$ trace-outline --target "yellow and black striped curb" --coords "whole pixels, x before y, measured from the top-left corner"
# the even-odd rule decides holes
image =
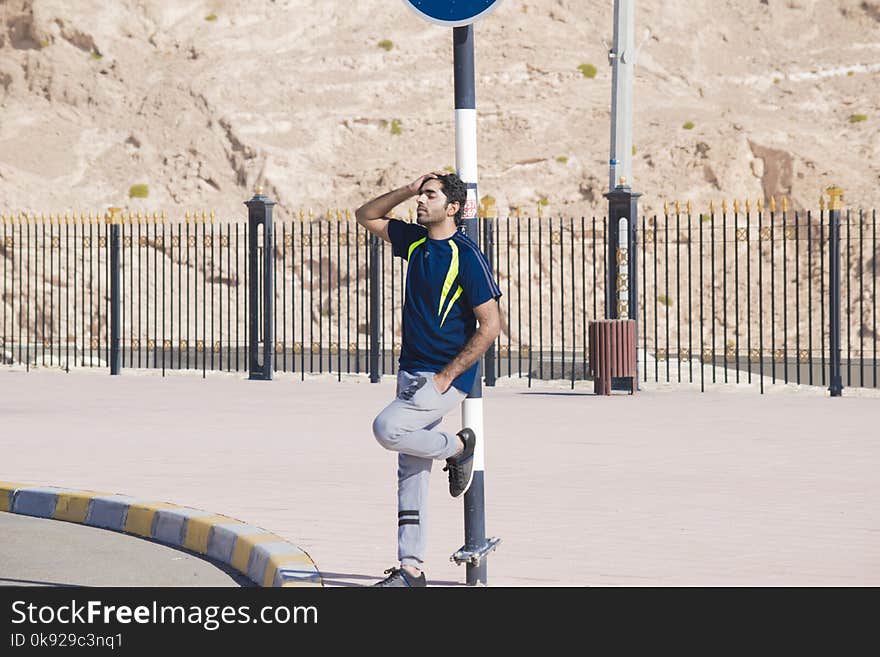
[[[0,511],[71,522],[148,538],[172,547],[190,550],[230,566],[261,587],[322,587],[323,579],[311,557],[299,547],[266,530],[249,525],[233,518],[196,509],[122,495],[56,487],[36,487],[0,481]]]

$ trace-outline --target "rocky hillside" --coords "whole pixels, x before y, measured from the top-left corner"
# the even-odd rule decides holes
[[[398,0],[257,0],[76,0],[0,0],[0,211],[101,210],[113,204],[134,210],[216,209],[221,217],[242,216],[242,202],[259,183],[278,201],[281,218],[302,208],[355,207],[365,199],[433,168],[455,165],[451,30],[422,22]],[[789,195],[796,206],[814,208],[824,187],[842,185],[849,206],[880,206],[880,1],[864,0],[639,0],[635,28],[641,44],[636,77],[634,184],[648,213],[660,211],[664,200],[690,199],[701,209],[711,200]],[[602,213],[607,182],[611,72],[605,59],[612,28],[612,0],[507,0],[476,28],[480,195],[493,195],[502,213],[515,206],[568,215]]]

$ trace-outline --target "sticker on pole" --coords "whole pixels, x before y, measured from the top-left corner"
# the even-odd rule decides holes
[[[459,0],[451,2],[447,0],[403,0],[407,5],[423,18],[433,23],[449,27],[458,27],[468,25],[490,13],[499,5],[501,0]]]
[[[475,219],[477,218],[477,186],[472,183],[467,183],[467,195],[465,204],[462,213],[462,220]]]

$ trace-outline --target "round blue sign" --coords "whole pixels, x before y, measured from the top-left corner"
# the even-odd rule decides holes
[[[489,13],[499,5],[501,0],[403,0],[407,5],[423,18],[433,23],[449,27],[457,27],[470,24]]]

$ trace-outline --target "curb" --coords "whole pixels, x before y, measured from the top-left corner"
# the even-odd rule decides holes
[[[272,533],[227,516],[164,502],[158,502],[123,495],[57,487],[37,487],[0,480],[0,511],[76,523],[151,539],[174,548],[183,548],[230,566],[260,587],[323,587],[323,579],[314,562],[304,550]]]

